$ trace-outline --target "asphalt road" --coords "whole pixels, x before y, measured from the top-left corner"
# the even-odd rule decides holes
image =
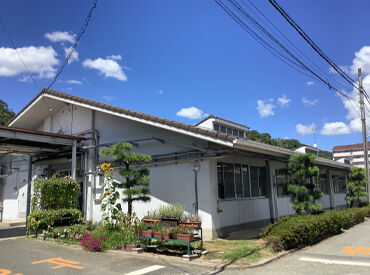
[[[299,274],[308,274],[312,275],[321,274],[344,274],[349,275],[370,274],[370,219],[358,225],[339,235],[334,236],[323,241],[311,247],[309,247],[288,255],[278,260],[259,268],[241,271],[227,271],[221,273],[223,274],[272,274],[276,275]]]
[[[24,239],[6,239],[0,241],[0,275],[11,274],[92,274],[128,274],[132,275],[147,274],[215,274],[210,268],[200,267],[187,262],[176,262],[158,257],[142,257],[119,253],[93,253],[84,251],[80,248],[57,245],[40,241]],[[318,244],[293,253],[262,267],[243,270],[218,270],[218,274],[297,274],[308,274],[312,275],[321,274],[370,274],[370,220],[365,222],[350,229],[346,232],[323,241]]]
[[[76,248],[67,246],[62,246],[36,240],[20,239],[0,240],[0,275],[11,274],[36,275],[45,274],[102,274],[106,275],[115,274],[128,274],[132,275],[145,274],[202,274],[206,270],[196,268],[184,260],[184,264],[174,264],[158,258],[141,257],[118,253],[96,253],[84,251],[80,248]],[[67,266],[60,267],[62,264]]]

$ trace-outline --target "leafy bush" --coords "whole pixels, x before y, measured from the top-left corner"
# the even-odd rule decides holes
[[[336,210],[328,211],[318,215],[299,215],[281,218],[275,223],[269,225],[263,229],[261,235],[267,242],[273,250],[278,251],[291,249],[313,244],[332,235],[338,234],[342,232],[342,229],[347,229],[359,223],[364,221],[365,217],[370,217],[370,207],[364,207],[362,208],[354,208],[337,211]]]
[[[81,211],[77,209],[59,209],[57,210],[39,210],[31,212],[28,217],[28,231],[36,231],[41,229],[45,229],[49,227],[66,225],[77,224],[83,221],[83,216]]]
[[[80,188],[76,180],[70,177],[60,177],[56,174],[50,178],[42,179],[36,179],[34,183],[33,191],[33,195],[31,205],[31,211],[39,210],[62,209],[73,208],[77,208],[78,198],[80,194]]]

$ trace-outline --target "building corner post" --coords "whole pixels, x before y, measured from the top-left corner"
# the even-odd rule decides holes
[[[334,188],[332,178],[331,172],[328,168],[327,171],[327,184],[329,185],[330,197],[330,209],[335,209],[334,191]]]
[[[266,159],[265,164],[266,168],[265,170],[266,176],[265,176],[267,183],[266,181],[267,189],[267,193],[269,200],[270,215],[270,219],[271,223],[275,222],[277,219],[277,214],[276,203],[275,203],[277,199],[276,196],[276,192],[275,192],[272,178],[270,165],[270,161]]]
[[[32,176],[32,156],[29,156],[28,165],[28,176],[27,181],[28,179],[27,186],[27,194],[26,217],[26,228],[28,225],[28,217],[30,213],[31,195]]]

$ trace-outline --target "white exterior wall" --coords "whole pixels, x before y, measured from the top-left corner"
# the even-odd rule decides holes
[[[12,156],[12,165],[11,174],[7,166],[7,172],[9,176],[5,178],[5,182],[2,186],[2,196],[0,200],[3,204],[3,215],[2,217],[3,221],[12,220],[21,220],[26,218],[26,211],[27,191],[28,167],[26,162],[25,164],[24,158],[19,156]]]
[[[199,124],[198,127],[206,128],[208,129],[212,129],[213,131],[213,124],[215,120],[214,118],[208,118],[208,119]]]
[[[215,230],[219,230],[226,227],[255,222],[269,220],[270,216],[269,200],[267,197],[249,198],[225,199],[218,199],[217,165],[217,162],[234,163],[239,163],[254,166],[265,166],[265,160],[261,159],[238,156],[227,156],[220,159],[210,161],[212,164],[211,172],[214,176],[211,183],[214,191],[213,196],[216,203],[216,209],[214,209]],[[221,211],[217,214],[217,209]]]
[[[198,177],[199,211],[203,221],[204,235],[208,237],[217,237],[216,231],[230,226],[270,220],[270,206],[268,197],[218,200],[217,162],[238,163],[254,166],[266,166],[265,160],[261,158],[237,156],[227,156],[200,161],[201,166]],[[150,167],[150,188],[152,195],[151,201],[146,203],[134,202],[133,209],[140,219],[150,210],[156,209],[161,205],[176,202],[183,204],[188,212],[193,212],[195,199],[193,161],[189,160],[185,162],[172,163]],[[99,144],[143,138],[156,136],[176,140],[189,145],[207,148],[207,142],[178,133],[133,121],[97,111],[95,115],[95,127],[99,133]],[[53,117],[48,117],[37,128],[41,130],[55,132],[61,130],[65,134],[73,134],[92,129],[92,110],[80,107],[72,107],[68,103]],[[97,222],[101,219],[100,204],[99,198],[102,191],[100,184],[104,177],[89,175],[84,178],[87,189],[87,199],[86,203],[87,219]],[[167,142],[163,143],[153,140],[140,142],[138,148],[133,146],[133,151],[153,155],[189,150],[184,146]],[[277,198],[277,215],[282,216],[294,214],[288,197]],[[21,199],[13,196],[7,203],[7,208],[14,212],[5,215],[15,220],[19,211],[16,205]],[[274,182],[275,170],[286,167],[286,163],[275,161],[270,161],[271,182]],[[336,206],[345,204],[342,194],[335,194]],[[322,200],[324,208],[330,207],[329,196],[325,196]],[[6,186],[7,193],[11,194],[11,186],[10,182]],[[99,163],[110,160],[100,157]],[[34,171],[34,174],[40,173],[40,171]],[[21,188],[20,194],[25,194]],[[127,211],[125,203],[123,210]],[[272,190],[276,193],[276,187]],[[69,162],[66,167],[70,167]]]

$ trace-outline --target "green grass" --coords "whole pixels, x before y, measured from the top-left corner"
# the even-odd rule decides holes
[[[273,253],[264,242],[265,241],[259,240],[216,240],[214,241],[208,241],[204,242],[205,248],[209,253],[206,255],[206,259],[213,260],[217,260],[224,263],[233,264],[250,264],[258,261],[265,257],[273,255]]]

